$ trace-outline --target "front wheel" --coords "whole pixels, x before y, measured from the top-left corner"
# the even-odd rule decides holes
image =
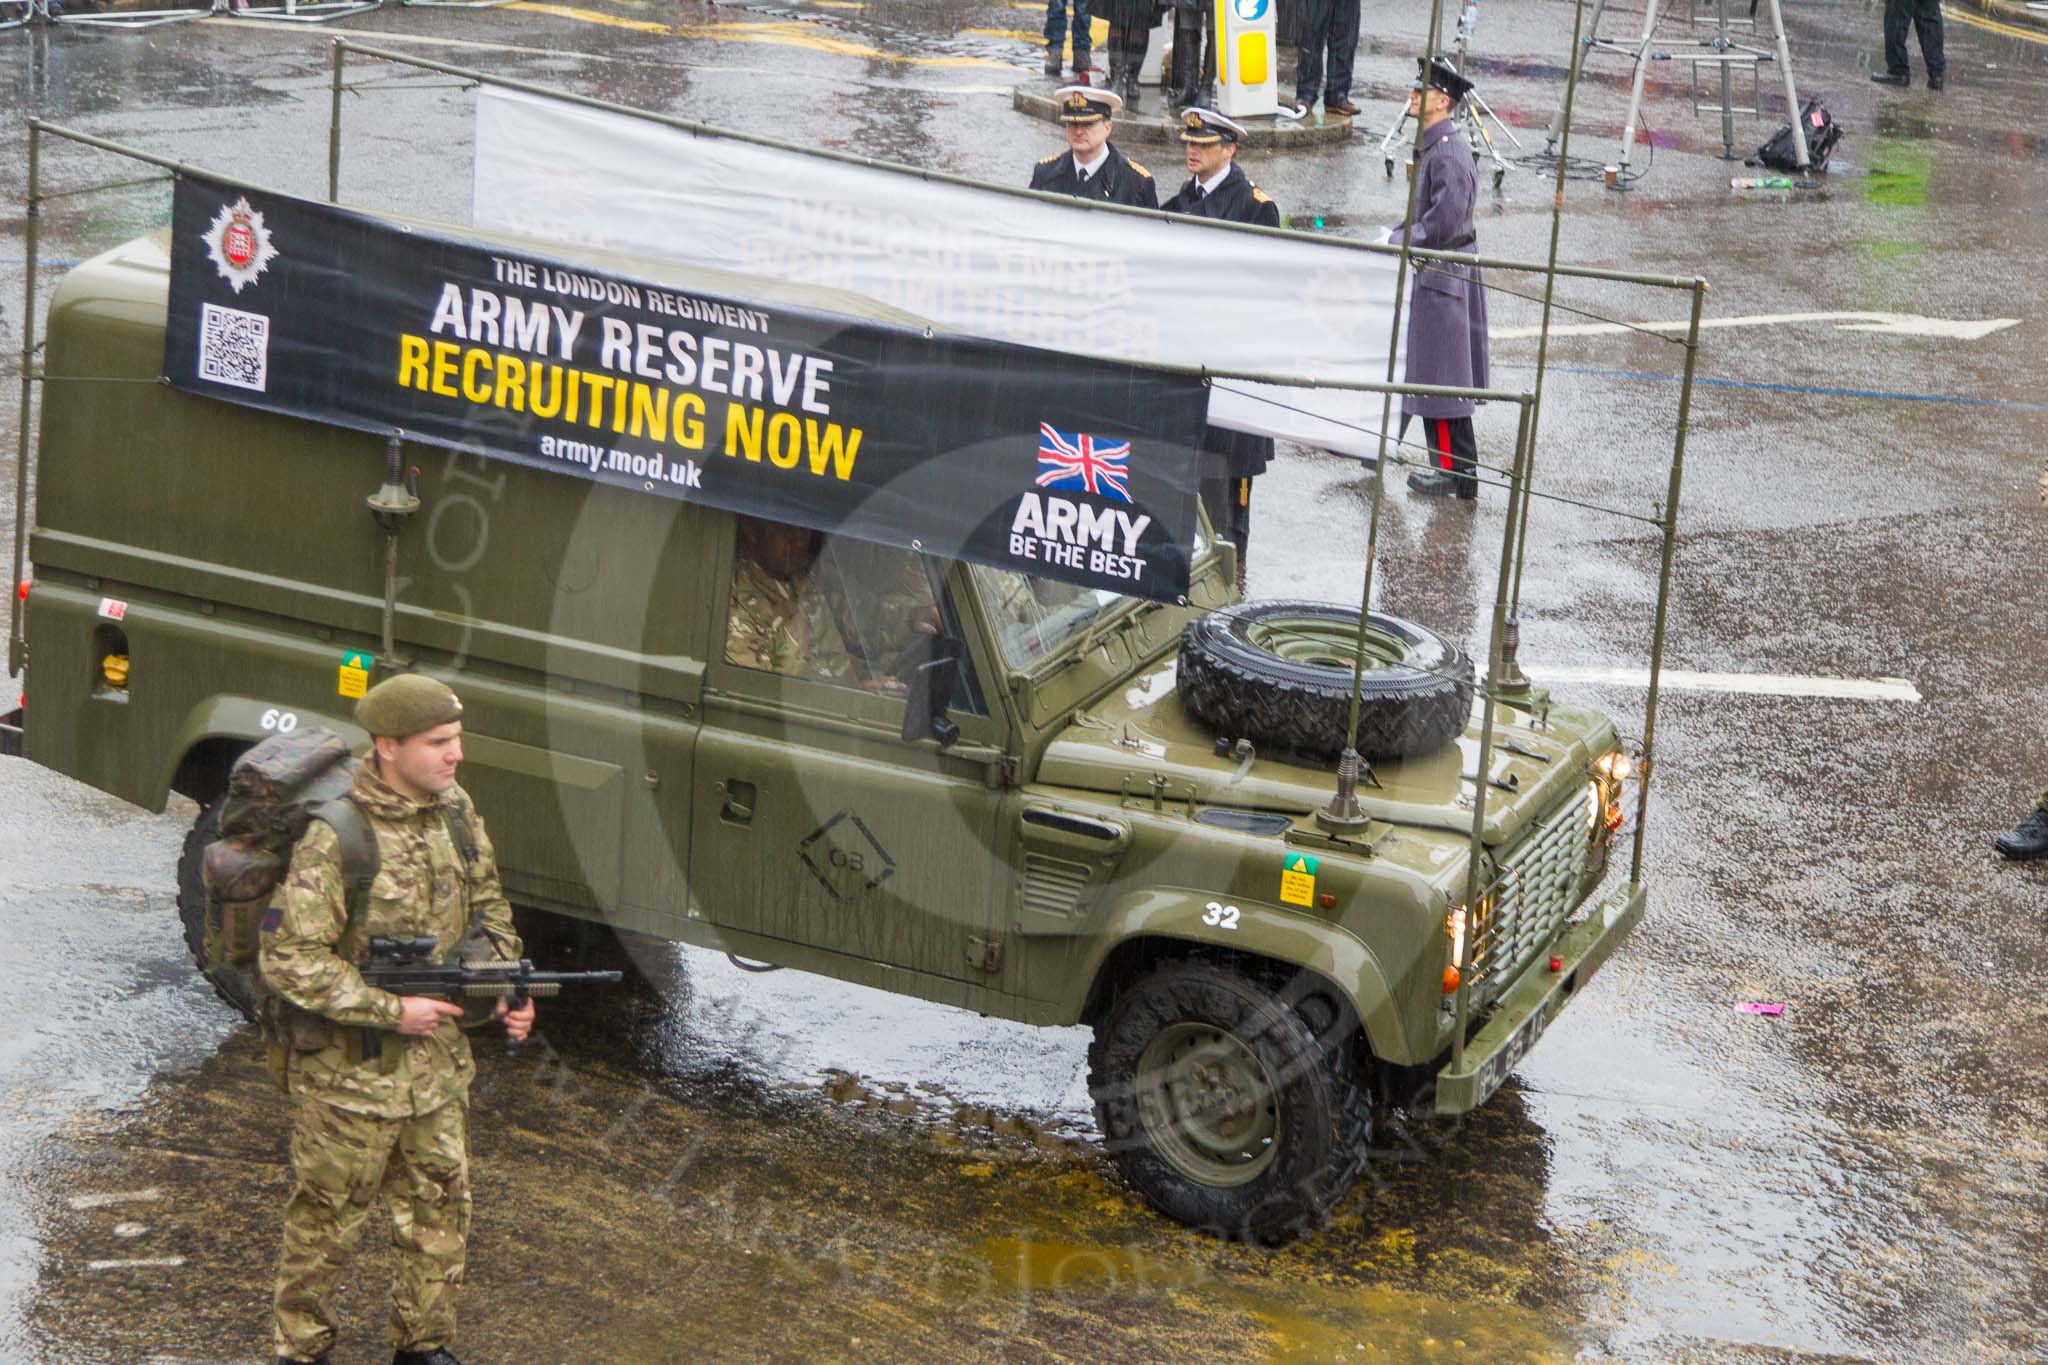
[[[1348,1012],[1315,998],[1294,1009],[1264,985],[1222,964],[1192,960],[1165,964],[1122,991],[1096,1029],[1090,1052],[1090,1090],[1108,1151],[1124,1177],[1148,1202],[1169,1216],[1228,1238],[1270,1244],[1291,1240],[1321,1225],[1364,1168],[1371,1134],[1370,1104],[1357,1076],[1358,1031]],[[1342,1015],[1342,1027],[1315,1029],[1306,1014],[1326,1026],[1333,1015]]]
[[[259,990],[252,968],[224,967],[208,970],[205,936],[209,900],[203,877],[203,857],[208,846],[219,838],[219,821],[224,802],[223,798],[204,805],[186,836],[177,869],[177,904],[186,942],[196,965],[219,997],[247,1020],[256,1021]]]

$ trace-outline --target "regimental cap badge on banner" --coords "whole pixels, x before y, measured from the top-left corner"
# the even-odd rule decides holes
[[[232,204],[224,205],[203,233],[209,258],[238,295],[245,286],[252,285],[278,254],[261,212],[252,208],[246,197],[240,197]]]

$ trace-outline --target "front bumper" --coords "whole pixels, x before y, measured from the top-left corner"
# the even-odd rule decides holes
[[[1443,1114],[1465,1114],[1488,1100],[1527,1053],[1569,998],[1624,941],[1643,915],[1647,899],[1646,881],[1626,883],[1603,899],[1584,921],[1567,933],[1501,996],[1488,1022],[1466,1043],[1462,1064],[1454,1063],[1437,1073],[1436,1111]],[[1561,959],[1560,970],[1551,972],[1547,958],[1554,955]]]

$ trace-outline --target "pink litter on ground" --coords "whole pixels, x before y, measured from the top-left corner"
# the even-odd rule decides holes
[[[1775,1017],[1782,1015],[1785,1009],[1785,1005],[1781,1003],[1749,1002],[1743,1002],[1736,1007],[1742,1012]]]

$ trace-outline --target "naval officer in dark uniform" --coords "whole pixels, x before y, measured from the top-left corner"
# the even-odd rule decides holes
[[[1409,96],[1409,114],[1420,124],[1412,234],[1395,227],[1390,240],[1399,245],[1405,235],[1414,247],[1468,253],[1477,251],[1473,217],[1477,184],[1471,148],[1451,115],[1473,84],[1440,58],[1419,64],[1419,77]],[[1480,388],[1488,385],[1488,339],[1484,291],[1478,267],[1415,260],[1408,318],[1406,380],[1410,383]],[[1435,468],[1410,474],[1409,489],[1423,496],[1477,498],[1476,447],[1472,420],[1473,400],[1403,395],[1402,430],[1404,440],[1411,421],[1419,420]]]
[[[1148,209],[1159,208],[1157,193],[1150,171],[1118,150],[1110,140],[1114,114],[1123,106],[1122,98],[1110,90],[1075,85],[1061,88],[1055,98],[1069,150],[1041,160],[1033,171],[1029,188]]]
[[[1234,162],[1245,129],[1231,119],[1207,109],[1191,107],[1183,116],[1182,140],[1186,146],[1189,181],[1162,207],[1165,211],[1270,227],[1282,226],[1277,203],[1256,186]],[[1216,531],[1236,544],[1240,587],[1243,583],[1248,542],[1252,480],[1266,469],[1275,448],[1270,438],[1209,427],[1204,436],[1200,496]]]

